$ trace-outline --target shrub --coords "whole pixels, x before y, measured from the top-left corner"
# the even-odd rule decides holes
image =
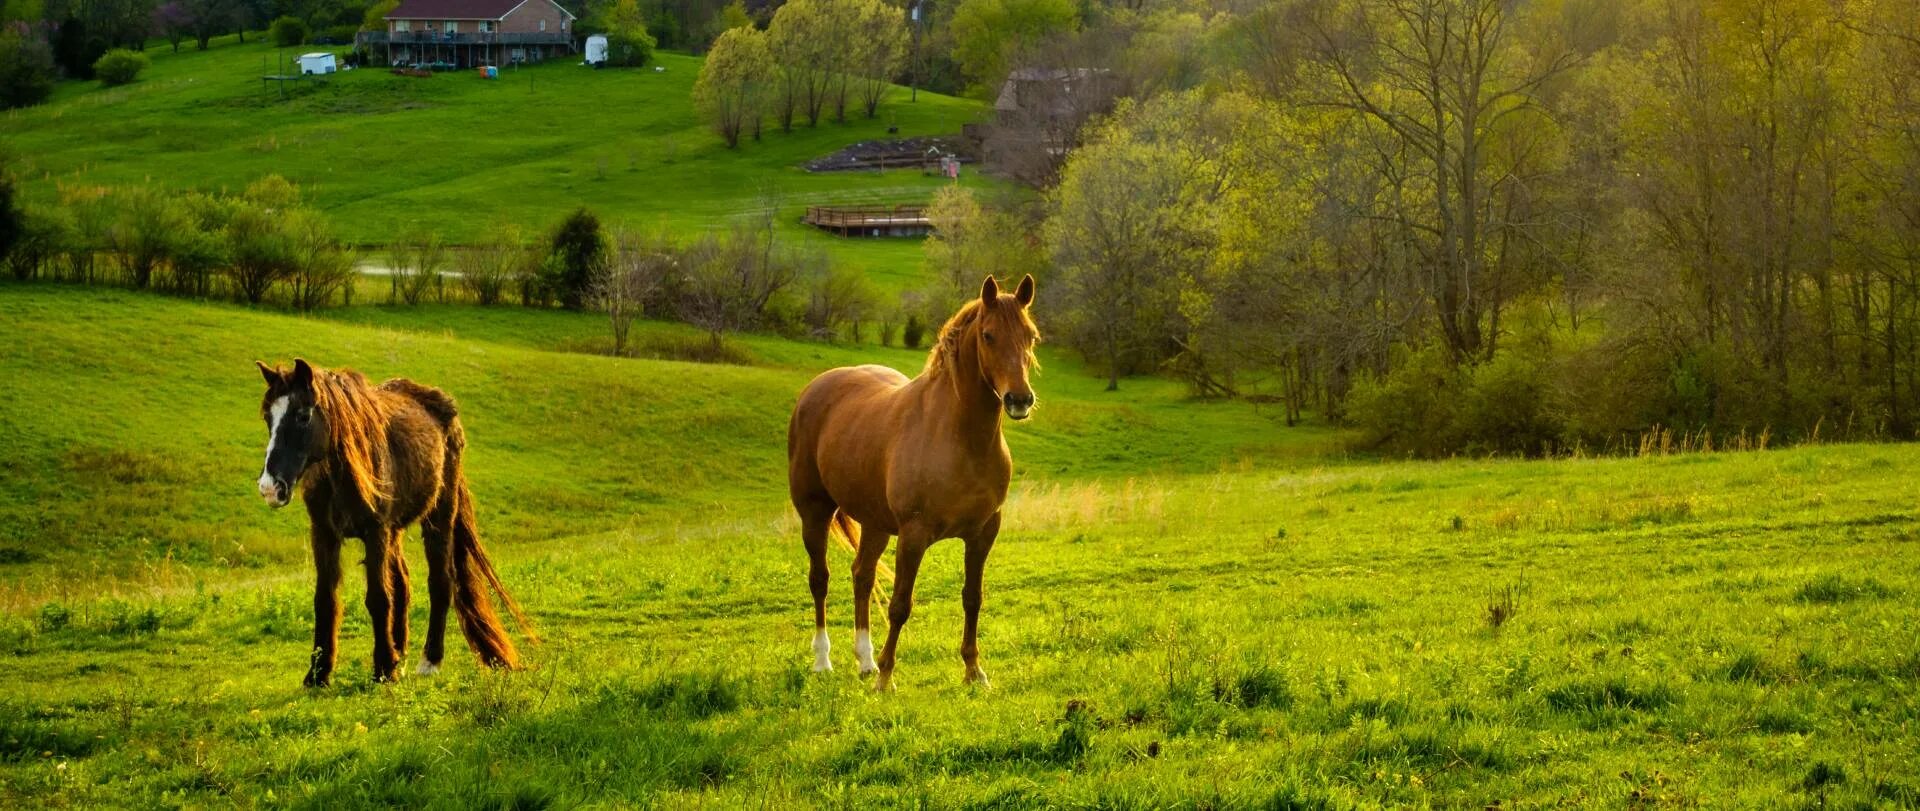
[[[130,83],[151,63],[145,54],[126,49],[115,49],[106,52],[93,63],[93,72],[103,85],[112,86]]]
[[[561,222],[552,235],[549,260],[544,267],[547,284],[566,309],[578,310],[583,308],[594,281],[605,259],[606,245],[598,218],[584,207],[578,209]]]
[[[0,109],[31,106],[44,100],[52,91],[57,75],[52,52],[45,43],[9,32],[0,34]]]
[[[269,26],[268,35],[270,42],[277,47],[291,47],[300,45],[308,39],[310,31],[306,23],[296,17],[284,16],[273,21]]]
[[[1454,447],[1451,433],[1459,393],[1465,382],[1461,373],[1452,367],[1442,348],[1431,346],[1414,352],[1399,363],[1387,375],[1363,377],[1356,385],[1350,397],[1349,416],[1362,431],[1365,445],[1390,452],[1430,456],[1443,454]]]

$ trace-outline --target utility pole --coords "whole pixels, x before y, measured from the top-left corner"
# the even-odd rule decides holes
[[[910,9],[910,21],[912,42],[911,55],[910,103],[917,103],[917,92],[920,75],[920,48],[926,0],[915,0]]]

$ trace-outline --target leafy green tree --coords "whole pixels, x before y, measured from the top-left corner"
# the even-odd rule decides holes
[[[44,43],[9,31],[0,33],[0,108],[25,107],[40,103],[52,92],[56,78],[56,69],[51,50]]]
[[[145,54],[125,49],[113,49],[104,54],[93,64],[93,73],[103,85],[112,86],[130,83],[151,63]]]
[[[904,11],[881,0],[857,0],[853,4],[853,59],[862,107],[867,118],[875,118],[880,103],[906,58],[908,47],[908,29]]]
[[[982,93],[991,94],[1006,75],[1011,57],[1021,51],[1036,47],[1050,36],[1074,30],[1079,20],[1078,8],[1071,0],[963,0],[955,10],[948,27],[953,41],[953,57],[965,75]]]
[[[608,65],[624,67],[636,67],[644,65],[651,60],[657,41],[649,32],[645,12],[636,0],[615,0],[610,5],[603,6],[593,23],[603,31],[608,40]]]
[[[766,35],[749,25],[725,30],[709,51],[693,90],[694,103],[730,148],[736,147],[742,134],[749,131],[758,139],[767,106],[773,95],[776,75]]]
[[[583,206],[564,218],[552,234],[546,271],[548,284],[565,308],[573,310],[583,309],[596,279],[606,258],[607,247],[599,219]]]
[[[283,16],[271,21],[268,32],[269,41],[277,47],[294,47],[306,42],[310,33],[307,23],[300,19],[292,16]]]

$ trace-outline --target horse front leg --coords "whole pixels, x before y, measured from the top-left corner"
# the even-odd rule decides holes
[[[303,680],[305,687],[323,687],[329,685],[336,658],[338,632],[341,620],[341,609],[338,594],[342,574],[340,559],[341,537],[322,521],[317,520],[312,523],[311,544],[316,574],[313,604],[314,616],[314,629],[309,668]]]
[[[404,550],[404,534],[396,532],[390,550],[388,570],[388,578],[392,596],[391,625],[392,648],[397,662],[404,662],[410,635],[410,573]]]
[[[988,680],[980,666],[977,639],[977,620],[982,601],[984,567],[996,539],[1001,519],[997,512],[983,524],[979,532],[965,538],[965,577],[962,595],[964,614],[963,640],[960,651],[965,668],[964,681],[988,687]]]
[[[888,609],[890,623],[888,637],[877,664],[879,674],[875,686],[878,691],[892,690],[892,678],[899,639],[912,611],[914,585],[925,550],[933,541],[932,533],[923,530],[902,528],[896,553],[894,591]]]

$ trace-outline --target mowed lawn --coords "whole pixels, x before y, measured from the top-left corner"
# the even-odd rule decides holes
[[[793,391],[819,367],[871,359],[913,369],[915,352],[750,339],[755,366],[701,366],[550,351],[591,337],[587,317],[515,311],[363,309],[314,320],[92,289],[0,286],[1,371],[17,383],[0,396],[0,579],[0,806],[574,807],[579,806],[1283,807],[1456,806],[1909,806],[1920,802],[1920,617],[1914,456],[1909,446],[1847,446],[1643,459],[1410,463],[1340,459],[1326,428],[1288,429],[1243,405],[1187,403],[1171,384],[1144,382],[1110,396],[1065,357],[1048,356],[1035,419],[1008,432],[1020,469],[989,573],[981,642],[991,690],[960,684],[959,545],[941,544],[927,559],[894,694],[873,694],[853,673],[845,555],[835,551],[833,673],[811,674],[805,560],[781,497],[782,428]],[[303,691],[311,593],[299,511],[268,512],[251,491],[263,439],[252,358],[294,354],[447,385],[465,408],[481,525],[509,583],[546,636],[526,673],[488,674],[461,657],[435,677],[369,685],[366,628],[352,575],[338,687]]]
[[[156,185],[166,188],[237,191],[268,173],[292,179],[349,242],[382,246],[410,229],[428,231],[458,245],[477,241],[502,221],[544,231],[575,206],[587,206],[611,225],[692,235],[778,201],[784,235],[828,249],[840,260],[877,276],[885,287],[903,287],[919,263],[918,240],[843,240],[815,233],[798,223],[806,205],[923,202],[946,180],[910,170],[808,174],[799,164],[858,141],[894,137],[955,133],[986,111],[978,102],[923,92],[911,103],[907,88],[895,88],[872,121],[853,109],[848,122],[767,132],[731,151],[697,118],[690,96],[700,58],[660,52],[652,68],[594,71],[567,60],[505,70],[492,82],[468,70],[415,79],[372,68],[339,73],[323,84],[292,85],[288,100],[262,78],[302,51],[222,38],[206,52],[149,47],[153,64],[133,85],[105,89],[95,82],[64,82],[48,104],[0,114],[0,138],[31,202],[55,202],[59,185]],[[968,185],[995,183],[970,170],[961,180]]]

